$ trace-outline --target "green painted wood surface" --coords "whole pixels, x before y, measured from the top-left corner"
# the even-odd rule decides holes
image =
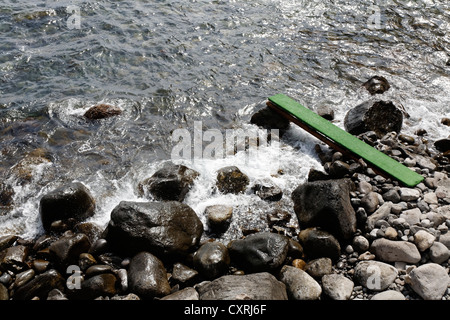
[[[291,98],[283,94],[278,94],[269,97],[269,101],[307,125],[314,130],[320,133],[364,160],[368,163],[378,168],[394,178],[398,180],[408,187],[414,187],[425,178],[417,173],[385,154],[362,141],[353,135],[338,127],[314,112],[306,108]]]

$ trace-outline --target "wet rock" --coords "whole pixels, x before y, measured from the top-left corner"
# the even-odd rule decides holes
[[[288,294],[292,299],[299,300],[318,300],[322,292],[322,289],[318,282],[306,272],[302,270],[288,265],[284,265],[281,270],[279,276],[280,280],[286,285],[286,289]]]
[[[445,118],[447,117],[441,119],[441,123],[447,126],[450,126],[450,118]]]
[[[198,270],[201,275],[208,279],[216,278],[226,273],[228,269],[230,262],[230,258],[227,247],[221,243],[217,241],[212,242],[208,242],[202,245],[195,253],[193,259],[194,266],[196,270]]]
[[[53,289],[48,293],[47,300],[51,300],[50,301],[54,300],[59,301],[64,300],[68,300],[67,296],[60,290],[58,289]]]
[[[197,291],[192,287],[188,287],[181,290],[175,292],[160,299],[163,300],[199,300],[199,295]]]
[[[348,300],[351,296],[354,286],[353,281],[343,275],[339,274],[328,274],[323,276],[321,280],[322,284],[323,291],[327,296],[333,300]]]
[[[268,107],[264,107],[266,108],[261,109],[251,116],[250,123],[257,125],[263,128],[268,130],[275,129],[279,129],[279,136],[282,137],[285,132],[289,129],[290,124],[289,120],[286,119],[275,111]]]
[[[312,168],[311,168],[308,174],[308,178],[307,181],[310,182],[325,180],[329,180],[330,178],[330,176],[326,173],[322,171]]]
[[[44,195],[40,201],[40,216],[42,220],[43,226],[48,232],[53,222],[58,221],[63,221],[63,222],[73,226],[76,222],[80,222],[92,216],[95,210],[95,201],[90,192],[82,183],[76,182],[61,187]]]
[[[49,292],[54,289],[64,290],[65,283],[64,279],[58,271],[52,269],[38,275],[15,291],[13,299],[16,300],[29,300],[35,297],[38,297],[42,300],[46,299]]]
[[[277,280],[272,274],[266,272],[254,273],[246,275],[226,275],[200,286],[195,287],[199,293],[200,300],[240,300],[244,299],[255,300],[288,300],[286,286],[282,282]]]
[[[192,269],[187,266],[183,264],[178,262],[173,265],[172,273],[172,277],[171,280],[172,280],[177,284],[181,285],[182,286],[188,286],[193,285],[198,277],[198,273],[196,270]]]
[[[388,90],[389,90],[390,86],[389,83],[385,77],[381,76],[373,76],[368,80],[361,85],[368,90],[371,95],[377,94],[381,94]]]
[[[61,266],[65,266],[78,263],[81,252],[82,253],[88,252],[90,245],[89,238],[85,235],[80,233],[74,234],[69,232],[69,233],[60,238],[51,244],[49,247],[50,254],[52,255]]]
[[[107,118],[119,115],[122,113],[122,110],[118,107],[106,104],[99,104],[90,108],[84,113],[84,117],[90,120],[95,120]]]
[[[1,207],[10,207],[13,203],[13,198],[15,193],[13,188],[9,185],[3,182],[0,182],[0,216],[1,214]]]
[[[401,130],[403,122],[403,114],[392,102],[378,101],[375,102],[367,101],[349,110],[344,119],[344,124],[346,131],[354,135],[358,135],[370,131],[374,131],[379,139],[381,138],[390,132],[394,132],[399,133]]]
[[[412,289],[420,296],[425,300],[441,300],[447,289],[449,282],[449,276],[445,268],[435,263],[428,263],[413,269],[409,274],[409,278],[408,281]]]
[[[130,262],[128,271],[129,283],[129,287],[130,291],[145,299],[151,299],[155,297],[160,297],[168,295],[171,289],[167,278],[167,274],[163,264],[157,257],[148,252],[140,252],[133,257]]]
[[[337,178],[342,178],[349,174],[350,172],[350,167],[346,162],[339,160],[333,161],[329,169],[330,176],[331,176],[336,179]]]
[[[268,201],[279,201],[282,197],[283,193],[281,189],[270,181],[269,181],[263,180],[265,181],[257,181],[252,188],[253,192],[262,199]]]
[[[14,235],[6,235],[0,237],[0,251],[1,251],[13,245],[16,241],[18,238],[18,236]]]
[[[23,285],[32,279],[35,275],[35,271],[33,269],[29,269],[27,270],[22,272],[16,275],[16,278],[14,282],[14,286],[17,288]]]
[[[357,282],[369,289],[375,291],[382,291],[386,289],[393,283],[397,276],[398,272],[396,268],[389,264],[377,261],[362,261],[357,264],[355,268],[355,272],[354,276]]]
[[[107,273],[111,273],[113,272],[113,268],[109,265],[101,264],[94,264],[96,265],[91,265],[90,267],[85,270],[84,269],[86,277],[92,277],[100,274]]]
[[[203,227],[202,223],[195,212],[187,205],[176,201],[160,202],[136,202],[122,201],[113,210],[111,214],[111,219],[108,225],[106,235],[106,239],[111,246],[117,250],[128,253],[132,252],[136,253],[140,251],[150,251],[158,256],[170,258],[177,258],[185,256],[196,248],[203,232]]]
[[[374,295],[370,300],[376,300],[374,301],[381,300],[406,300],[406,297],[400,292],[393,290],[387,290],[382,292],[381,292]]]
[[[289,247],[289,241],[287,237],[278,234],[267,232],[258,232],[247,236],[246,238],[234,240],[229,243],[228,248],[231,259],[231,261],[249,272],[263,272],[261,271],[273,272],[282,265],[286,258]]]
[[[26,259],[28,258],[29,252],[29,247],[22,245],[19,245],[7,248],[0,252],[0,270],[10,270],[14,272],[20,272],[28,267],[26,263]]]
[[[217,182],[216,184],[219,191],[223,193],[231,193],[235,194],[242,193],[246,190],[248,183],[249,185],[249,180],[248,176],[241,172],[238,167],[234,166],[230,166],[222,168],[218,171],[217,178]]]
[[[340,179],[336,180],[330,180],[310,182],[306,182],[295,189],[292,194],[292,199],[294,203],[294,210],[298,218],[299,224],[302,228],[315,227],[319,227],[332,233],[339,237],[347,239],[351,237],[356,230],[356,215],[350,201],[350,192],[351,182],[347,179]]]
[[[338,260],[341,250],[340,245],[337,239],[331,234],[326,231],[315,228],[306,228],[308,229],[301,230],[298,236],[304,252],[307,257],[311,259],[319,258],[323,257],[327,257],[334,261]]]
[[[95,275],[81,282],[81,289],[78,291],[76,291],[76,299],[90,300],[94,299],[98,297],[111,297],[117,293],[117,278],[113,274],[109,273],[105,273],[103,274]]]
[[[157,171],[149,178],[139,183],[138,189],[141,196],[148,196],[150,195],[157,200],[164,201],[177,201],[182,202],[194,183],[195,179],[199,176],[198,172],[183,165],[176,165],[171,162],[166,162],[161,169]]]
[[[376,255],[376,257],[382,261],[389,262],[404,262],[413,264],[418,263],[421,259],[420,253],[417,248],[414,244],[407,241],[397,241],[380,238],[373,241],[370,247],[370,251]]]
[[[225,205],[213,205],[205,208],[205,214],[207,218],[208,227],[209,226],[213,232],[218,232],[220,233],[226,231],[231,221],[233,211],[233,207]]]
[[[332,261],[331,259],[327,257],[322,257],[324,258],[318,258],[310,261],[305,265],[304,270],[305,271],[310,275],[315,278],[322,278],[324,275],[333,273],[332,272]]]

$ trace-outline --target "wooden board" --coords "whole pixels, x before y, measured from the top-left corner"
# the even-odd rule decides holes
[[[417,173],[390,157],[362,141],[355,136],[336,126],[329,121],[303,106],[288,96],[281,94],[277,94],[268,98],[268,106],[275,110],[286,118],[295,123],[310,133],[336,150],[345,153],[350,152],[355,159],[361,158],[369,165],[381,173],[396,179],[408,187],[413,187],[425,179],[423,176]]]

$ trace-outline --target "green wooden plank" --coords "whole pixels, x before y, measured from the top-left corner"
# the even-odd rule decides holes
[[[413,171],[387,155],[381,152],[344,130],[336,126],[329,121],[320,116],[314,112],[306,108],[291,98],[283,94],[277,94],[268,98],[275,105],[307,125],[309,127],[323,135],[337,144],[363,159],[368,163],[378,168],[389,175],[398,180],[408,187],[413,187],[425,179],[423,176]]]

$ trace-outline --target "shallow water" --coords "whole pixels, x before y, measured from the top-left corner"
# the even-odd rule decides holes
[[[91,220],[104,227],[111,211],[121,200],[139,200],[135,187],[139,181],[151,175],[163,161],[171,158],[173,129],[184,128],[193,133],[195,121],[202,121],[204,130],[217,129],[224,134],[227,129],[257,129],[248,124],[251,116],[274,93],[285,93],[312,109],[324,104],[332,106],[335,112],[335,124],[342,127],[346,110],[372,97],[360,85],[373,75],[386,76],[392,88],[378,98],[391,100],[404,107],[410,116],[404,121],[403,132],[413,134],[419,127],[427,130],[429,140],[448,137],[450,130],[439,122],[450,114],[450,4],[446,1],[313,1],[297,0],[199,1],[58,1],[4,0],[0,8],[0,148],[2,157],[0,175],[15,188],[15,210],[0,218],[0,234],[16,233],[30,239],[42,232],[38,212],[39,197],[65,182],[76,180],[87,184],[97,201],[97,212]],[[313,150],[316,140],[296,127],[291,127],[281,142],[281,150],[275,147],[262,148],[258,161],[249,161],[243,152],[219,160],[198,159],[189,165],[200,172],[201,176],[186,200],[204,221],[203,210],[208,204],[232,203],[236,210],[228,237],[238,237],[242,225],[264,228],[266,214],[275,210],[285,210],[293,214],[289,198],[290,192],[305,179],[310,167],[321,167]],[[278,184],[285,192],[280,204],[266,203],[250,192],[242,196],[222,195],[213,192],[215,171],[224,165],[237,165],[252,180],[267,178]],[[91,123],[84,120],[81,115],[91,106],[102,102],[117,105],[124,111],[122,116]],[[44,154],[50,160],[34,165],[31,181],[21,182],[10,172],[30,153]]]

